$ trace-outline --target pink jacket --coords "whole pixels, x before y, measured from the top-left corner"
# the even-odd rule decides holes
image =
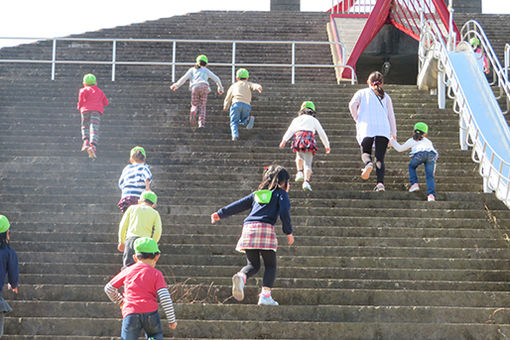
[[[95,85],[93,86],[85,86],[79,90],[79,100],[77,104],[77,109],[82,113],[88,111],[99,111],[103,115],[103,108],[109,104],[108,100],[102,90]]]

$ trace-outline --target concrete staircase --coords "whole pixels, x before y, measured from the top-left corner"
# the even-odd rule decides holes
[[[415,121],[425,120],[431,128],[430,135],[440,153],[437,175],[438,202],[425,202],[425,192],[407,193],[407,155],[390,150],[387,155],[386,193],[373,192],[374,180],[360,181],[359,149],[346,103],[360,86],[336,85],[333,72],[314,75],[316,82],[299,82],[294,86],[275,72],[250,71],[264,87],[264,93],[254,95],[253,112],[257,117],[254,130],[242,130],[240,143],[231,144],[227,113],[221,112],[222,98],[211,93],[206,130],[193,132],[186,121],[190,95],[184,88],[171,94],[167,75],[144,68],[125,69],[114,84],[108,80],[108,71],[102,67],[60,66],[56,82],[50,82],[44,67],[0,65],[0,108],[1,120],[0,188],[1,212],[12,220],[12,245],[20,257],[21,283],[19,296],[4,290],[4,296],[15,310],[6,319],[4,339],[119,339],[121,314],[103,293],[103,286],[121,267],[121,256],[116,250],[116,231],[121,215],[116,206],[120,193],[115,184],[133,145],[143,145],[147,150],[164,229],[161,242],[162,258],[158,264],[172,290],[179,326],[174,332],[165,327],[165,337],[226,339],[501,339],[510,336],[508,281],[510,277],[508,231],[510,212],[494,196],[481,193],[481,180],[468,152],[458,151],[458,117],[449,110],[437,110],[434,99],[410,86],[386,86],[394,102],[400,141],[408,137]],[[263,166],[276,161],[294,172],[292,151],[278,149],[277,144],[304,99],[316,102],[320,120],[331,140],[332,154],[324,156],[322,146],[314,161],[313,192],[305,192],[292,183],[290,193],[296,244],[290,248],[279,230],[279,271],[273,295],[282,305],[274,309],[255,306],[261,276],[248,282],[246,300],[239,304],[230,297],[231,276],[246,262],[234,249],[244,214],[210,225],[209,216],[216,209],[251,192],[258,184]],[[150,36],[164,27],[174,36],[197,38],[193,25],[180,25],[188,19],[205,20],[203,32],[222,39],[231,38],[231,29],[212,34],[219,27],[244,19],[240,32],[259,23],[258,37],[269,40],[275,33],[271,23],[285,22],[282,39],[304,40],[300,34],[305,27],[318,37],[309,40],[326,40],[322,15],[296,14],[292,21],[271,13],[244,13],[205,12],[93,33],[87,36]],[[97,161],[91,161],[80,151],[79,115],[74,106],[83,71],[95,72],[112,105],[105,110]],[[36,54],[43,43],[0,51],[15,56]],[[229,73],[218,70],[227,86]],[[317,28],[301,24],[311,19]],[[211,48],[207,55],[223,53]],[[328,59],[330,54],[310,57]],[[106,47],[100,55],[107,58]],[[418,173],[424,183],[423,169]]]

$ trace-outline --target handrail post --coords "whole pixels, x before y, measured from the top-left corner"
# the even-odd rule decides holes
[[[232,75],[231,80],[233,84],[235,81],[235,65],[236,57],[235,59],[236,53],[236,41],[233,41],[232,44]]]
[[[114,38],[112,48],[112,82],[116,81],[115,80],[115,72],[116,54],[116,41]]]
[[[51,76],[51,80],[55,80],[55,73],[56,55],[56,47],[57,39],[55,38],[53,39],[52,54],[52,61]]]
[[[449,19],[448,38],[447,49],[450,53],[451,52],[455,49],[455,38],[453,38],[457,35],[454,33],[453,24],[453,18],[454,10],[452,6],[452,0],[449,0],[448,11],[449,9]]]
[[[173,43],[172,52],[172,83],[175,83],[175,71],[176,53],[176,42],[174,39]]]
[[[294,85],[295,83],[295,42],[292,42],[292,46],[291,51],[292,49],[291,56],[291,84]]]

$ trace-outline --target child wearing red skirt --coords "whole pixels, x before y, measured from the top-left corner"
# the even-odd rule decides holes
[[[211,222],[214,223],[229,216],[251,209],[250,214],[244,221],[242,234],[235,249],[246,254],[247,265],[232,277],[233,285],[232,291],[234,298],[239,301],[244,300],[244,287],[246,279],[256,274],[260,268],[260,255],[264,262],[263,286],[258,301],[258,305],[279,305],[271,296],[271,292],[276,276],[276,260],[277,240],[274,227],[279,215],[282,222],[282,230],[287,236],[289,246],[294,243],[293,230],[290,215],[290,201],[288,195],[290,174],[283,167],[275,165],[269,167],[264,171],[262,181],[257,191],[219,210],[211,215]]]
[[[293,120],[283,137],[279,147],[284,148],[288,140],[293,137],[292,148],[296,155],[296,165],[297,171],[295,181],[299,182],[303,181],[302,190],[313,191],[309,183],[311,178],[312,170],[312,161],[317,149],[315,137],[315,132],[317,132],[325,148],[326,155],[330,153],[330,146],[328,138],[318,119],[315,118],[316,114],[315,105],[312,101],[304,101],[302,105],[297,117]]]

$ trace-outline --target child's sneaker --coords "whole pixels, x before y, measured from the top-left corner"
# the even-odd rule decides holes
[[[433,194],[429,194],[427,198],[427,201],[435,201],[435,196]]]
[[[88,140],[83,140],[83,145],[82,143],[81,151],[86,151],[90,145]]]
[[[374,189],[374,191],[380,192],[384,192],[385,190],[384,184],[382,183],[377,183],[377,184]]]
[[[312,189],[310,185],[307,181],[304,181],[302,186],[303,190],[308,191],[312,191]]]
[[[233,282],[232,289],[232,294],[235,299],[241,302],[244,298],[244,285],[245,285],[243,276],[239,273],[236,273],[232,278],[232,284]]]
[[[362,179],[365,180],[369,179],[371,171],[373,170],[373,164],[370,162],[365,165],[365,167],[360,171],[362,171],[361,176]]]
[[[197,115],[196,111],[190,111],[190,124],[192,127],[196,127],[197,125]]]
[[[96,149],[94,145],[92,143],[87,149],[87,150],[89,157],[90,158],[94,159],[97,158],[96,151]]]
[[[420,190],[419,185],[420,184],[416,183],[410,186],[412,187],[409,188],[409,192],[413,192],[418,191]]]
[[[254,116],[250,116],[248,123],[246,126],[247,129],[252,129],[254,125],[255,116],[254,118]]]
[[[261,294],[259,296],[258,305],[276,306],[280,305],[270,296],[266,297]]]
[[[198,123],[198,128],[205,128],[205,123],[201,122]]]
[[[304,181],[304,175],[302,171],[299,171],[296,173],[295,182],[300,182]]]

